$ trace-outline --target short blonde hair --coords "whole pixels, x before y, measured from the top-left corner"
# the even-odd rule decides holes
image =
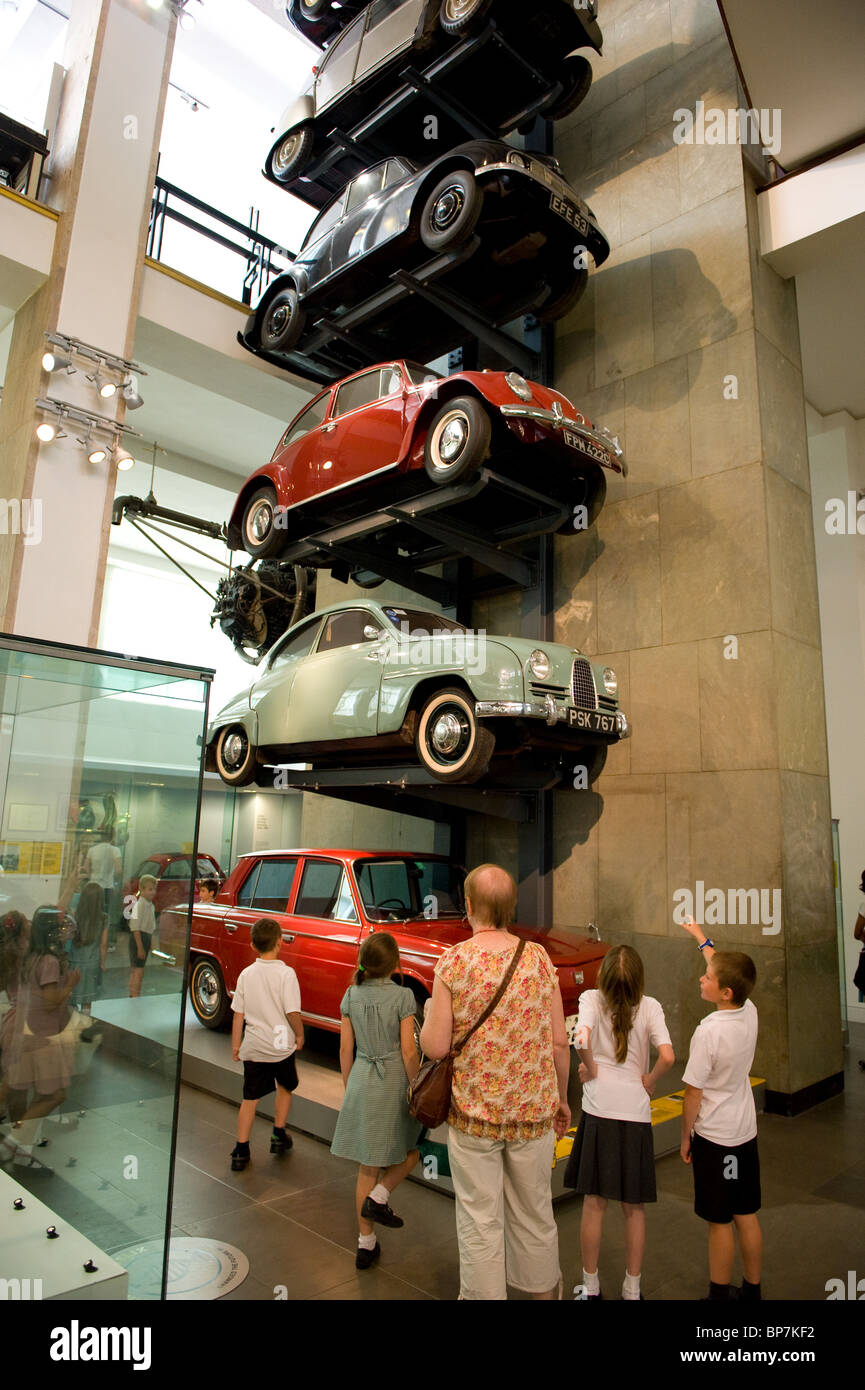
[[[506,928],[513,922],[517,899],[517,886],[511,875],[498,865],[486,863],[469,872],[464,885],[464,895],[472,904],[472,915],[491,927]]]
[[[155,876],[148,874],[143,874],[139,880],[139,887],[138,891],[139,895],[143,889],[148,888],[157,884],[157,880]]]

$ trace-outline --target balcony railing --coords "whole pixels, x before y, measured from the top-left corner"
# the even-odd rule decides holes
[[[190,229],[198,235],[234,254],[243,264],[240,298],[244,304],[253,304],[273,278],[285,268],[285,262],[293,258],[293,253],[261,234],[258,228],[259,211],[251,208],[249,223],[245,224],[229,216],[157,175],[151,211],[146,255],[157,261],[162,261],[166,228],[168,221]],[[205,223],[195,212],[218,224],[216,228]],[[241,284],[241,271],[239,266],[237,280]]]

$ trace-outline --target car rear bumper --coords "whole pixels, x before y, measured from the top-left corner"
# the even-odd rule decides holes
[[[544,701],[478,701],[475,705],[476,716],[484,718],[501,717],[543,719],[549,727],[554,727],[561,723],[571,723],[571,707],[558,705],[553,696],[549,694]],[[625,714],[618,710],[613,717],[615,721],[615,736],[619,741],[631,736],[631,728]],[[602,711],[586,711],[585,714],[602,714],[607,713]]]
[[[556,431],[569,431],[605,454],[608,461],[597,460],[604,466],[626,477],[628,470],[623,451],[616,437],[604,427],[591,428],[563,414],[559,415],[552,410],[527,403],[505,403],[498,408],[506,418],[528,418]]]

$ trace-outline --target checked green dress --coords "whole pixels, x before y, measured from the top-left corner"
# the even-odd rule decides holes
[[[352,985],[341,1000],[340,1013],[350,1019],[356,1040],[356,1054],[337,1121],[331,1148],[332,1153],[368,1166],[385,1167],[401,1162],[417,1142],[422,1126],[409,1114],[406,1096],[408,1082],[400,1046],[400,1021],[415,1014],[416,1004],[412,992],[388,979],[371,979],[360,985]]]

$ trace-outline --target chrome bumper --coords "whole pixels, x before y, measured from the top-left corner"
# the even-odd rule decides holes
[[[610,456],[610,466],[626,477],[628,470],[623,451],[616,438],[608,431],[600,429],[592,429],[566,416],[557,414],[553,411],[527,403],[515,404],[508,403],[500,406],[501,413],[506,417],[521,417],[533,419],[554,429],[566,429],[595,444]]]
[[[568,708],[557,705],[553,695],[548,695],[544,701],[521,702],[517,701],[479,701],[475,703],[476,716],[485,718],[501,716],[544,719],[548,726],[553,727],[560,722],[566,722],[568,718]],[[620,740],[631,736],[631,728],[624,712],[618,711],[615,716],[618,736]]]

